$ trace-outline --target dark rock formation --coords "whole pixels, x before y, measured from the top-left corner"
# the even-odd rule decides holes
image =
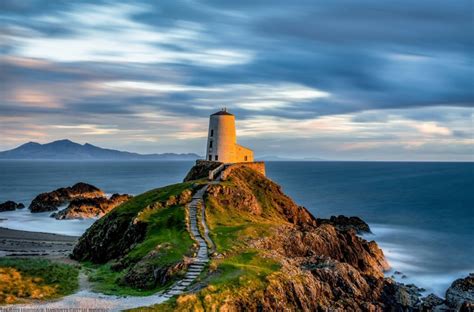
[[[398,283],[390,279],[385,279],[383,291],[380,298],[386,308],[390,307],[391,311],[411,311],[418,310],[421,303],[421,294],[422,290],[414,285],[406,285]]]
[[[201,160],[197,160],[195,166],[193,166],[184,179],[184,182],[189,181],[197,180],[205,178],[207,179],[210,171],[220,166],[222,163],[218,162]]]
[[[87,198],[106,197],[103,191],[92,185],[80,182],[71,187],[60,188],[51,192],[44,193],[40,194],[34,198],[29,207],[32,213],[40,212],[53,211],[57,210],[60,206],[65,204],[76,198]]]
[[[104,197],[86,198],[76,198],[72,200],[67,208],[51,215],[53,217],[59,220],[68,219],[74,219],[97,218],[103,216],[116,207],[121,204],[129,200],[133,196],[126,194],[114,194],[108,199]]]
[[[422,303],[420,309],[422,311],[433,311],[435,308],[440,306],[444,304],[444,300],[441,298],[433,294],[431,294],[422,299]]]
[[[97,263],[104,263],[110,260],[117,259],[124,255],[134,247],[138,243],[144,240],[146,232],[146,224],[142,222],[135,222],[127,217],[122,217],[113,210],[108,214],[94,223],[80,239],[73,250],[72,257],[77,260],[88,260]]]
[[[453,282],[446,292],[446,304],[451,308],[461,311],[474,311],[474,274],[472,273],[465,278],[459,279]]]
[[[17,203],[13,201],[7,201],[5,202],[0,204],[0,212],[9,211],[13,211],[17,209],[21,209],[25,207],[22,203]]]
[[[334,226],[339,230],[346,231],[351,229],[355,230],[357,234],[368,233],[372,233],[368,224],[358,217],[355,216],[349,217],[341,215],[338,216],[331,216],[330,219],[322,219],[318,218],[316,220],[318,224],[330,224]]]

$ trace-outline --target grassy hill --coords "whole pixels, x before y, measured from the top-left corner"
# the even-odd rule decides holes
[[[382,307],[386,286],[382,273],[386,265],[382,252],[375,243],[362,240],[346,223],[344,229],[335,224],[318,222],[305,208],[297,205],[283,193],[278,185],[251,169],[243,167],[233,171],[227,180],[210,185],[205,196],[206,219],[216,250],[207,268],[185,294],[176,297],[162,304],[147,309],[151,311],[213,311],[221,309],[228,310],[277,310],[283,307],[293,310],[300,310],[333,307],[359,309],[364,306],[376,308]],[[136,197],[117,208],[94,224],[80,240],[74,251],[73,257],[85,263],[97,290],[113,294],[145,295],[164,288],[183,275],[196,248],[186,229],[186,211],[185,204],[191,200],[191,194],[207,181],[197,179],[150,191]],[[193,168],[193,172],[200,172],[199,168]]]

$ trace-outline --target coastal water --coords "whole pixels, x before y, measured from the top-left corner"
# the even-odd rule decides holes
[[[267,162],[267,173],[269,178],[282,185],[286,193],[295,199],[297,203],[306,207],[317,217],[327,217],[340,214],[359,216],[370,224],[373,233],[365,238],[376,240],[384,251],[394,271],[401,271],[394,276],[402,282],[412,282],[442,296],[445,290],[453,280],[474,271],[474,247],[473,241],[474,207],[474,163],[398,163],[376,162]],[[80,181],[96,185],[107,193],[126,193],[135,195],[153,188],[180,182],[193,163],[187,162],[133,161],[122,162],[0,161],[0,202],[11,200],[22,202],[27,206],[37,194],[73,184]],[[0,213],[0,226],[14,229],[80,235],[94,220],[56,220],[49,217],[49,213],[32,214],[26,209]]]

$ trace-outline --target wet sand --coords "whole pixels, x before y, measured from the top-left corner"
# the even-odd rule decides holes
[[[0,257],[35,257],[39,256],[47,258],[66,258],[71,252],[79,237],[48,233],[34,232],[15,230],[0,227]]]

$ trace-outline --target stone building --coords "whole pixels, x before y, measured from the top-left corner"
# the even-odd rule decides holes
[[[206,153],[206,160],[211,161],[216,161],[224,163],[254,162],[253,151],[236,143],[236,139],[235,116],[224,109],[215,113],[210,116],[208,137]]]

